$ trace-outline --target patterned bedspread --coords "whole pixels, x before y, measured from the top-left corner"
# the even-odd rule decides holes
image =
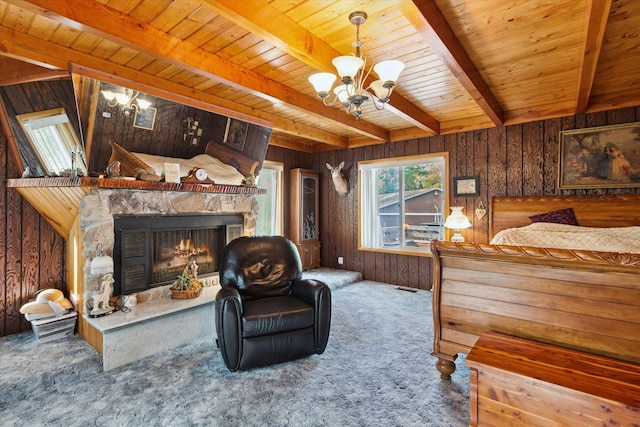
[[[585,227],[551,223],[538,222],[523,227],[507,229],[498,232],[491,241],[491,244],[502,245],[528,246],[550,248],[582,250],[627,253],[640,253],[640,226],[609,228]]]

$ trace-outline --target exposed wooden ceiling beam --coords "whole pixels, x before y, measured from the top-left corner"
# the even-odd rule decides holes
[[[580,73],[576,103],[576,114],[584,114],[587,109],[597,65],[601,49],[612,0],[588,0],[586,10],[585,36],[584,38],[583,55],[581,59]]]
[[[215,113],[229,116],[265,126],[273,126],[274,130],[290,134],[299,135],[311,140],[343,148],[347,147],[348,139],[316,129],[309,129],[294,122],[223,99],[140,71],[134,70],[70,49],[23,34],[0,28],[0,37],[3,41],[3,52],[13,56],[11,57],[40,60],[46,58],[48,62],[68,71],[72,63],[71,71],[100,80],[142,91],[146,93]]]
[[[67,69],[49,69],[12,58],[7,57],[0,59],[0,67],[3,71],[0,75],[0,86],[13,85],[13,84],[56,79],[71,77]]]
[[[404,15],[412,24],[423,38],[477,103],[484,112],[496,126],[504,124],[504,115],[501,107],[486,83],[483,79],[467,53],[433,0],[398,1],[398,6]]]
[[[389,142],[389,132],[378,126],[346,115],[337,109],[327,108],[321,103],[306,95],[245,68],[227,59],[214,55],[132,17],[122,14],[99,3],[80,0],[66,0],[62,2],[52,2],[48,0],[9,0],[8,2],[78,30],[99,36],[113,42],[166,61],[192,72],[223,83],[268,100],[282,102],[309,113],[335,122],[365,136]]]
[[[338,51],[284,14],[266,1],[258,5],[254,1],[249,8],[243,2],[236,0],[204,0],[208,5],[219,14],[250,32],[259,36],[288,54],[320,71],[335,72],[332,59],[345,53]],[[390,111],[418,127],[433,134],[440,133],[440,125],[437,120],[395,92],[386,108]],[[373,82],[374,78],[368,77]]]

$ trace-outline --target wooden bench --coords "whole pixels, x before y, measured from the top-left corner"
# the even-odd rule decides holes
[[[489,332],[482,335],[467,357],[466,363],[470,368],[470,425],[521,426],[637,426],[640,422],[640,365],[514,337]]]

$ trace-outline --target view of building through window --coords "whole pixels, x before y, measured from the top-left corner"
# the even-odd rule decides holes
[[[429,251],[430,240],[444,238],[444,222],[447,206],[446,186],[448,165],[446,153],[433,154],[363,162],[359,162],[360,201],[360,213],[359,224],[361,249],[417,251]]]

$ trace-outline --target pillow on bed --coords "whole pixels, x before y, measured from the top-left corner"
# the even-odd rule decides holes
[[[573,225],[579,225],[575,217],[574,212],[572,208],[568,208],[566,209],[558,210],[532,216],[529,217],[532,223],[542,222],[562,224]]]
[[[133,154],[129,152],[114,141],[110,139],[109,144],[111,145],[112,151],[111,156],[109,160],[109,164],[115,161],[119,161],[121,165],[120,171],[124,176],[135,177],[137,174],[136,169],[141,168],[145,170],[150,174],[155,174],[155,170],[149,165]]]

